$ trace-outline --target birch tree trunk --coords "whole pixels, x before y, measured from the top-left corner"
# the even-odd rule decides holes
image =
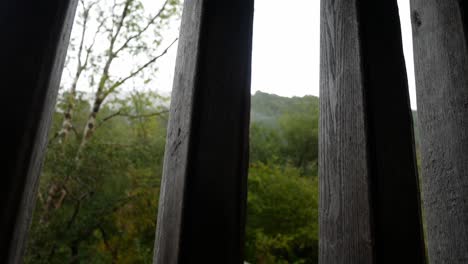
[[[77,56],[77,64],[66,102],[66,108],[60,131],[56,135],[60,144],[65,144],[73,127],[73,120],[77,93],[80,79],[85,72],[96,66],[90,63],[91,57],[96,56],[93,52],[93,48],[100,34],[107,35],[107,49],[103,55],[104,59],[102,70],[98,76],[98,81],[91,110],[84,127],[75,157],[73,174],[79,170],[83,156],[84,150],[88,143],[92,138],[97,128],[96,123],[99,113],[105,101],[110,95],[115,94],[118,88],[153,64],[168,51],[175,41],[170,44],[163,52],[156,56],[149,55],[150,59],[125,76],[115,79],[111,78],[111,67],[118,56],[133,49],[133,45],[141,40],[144,33],[161,20],[168,19],[175,11],[164,12],[172,5],[177,4],[166,0],[160,9],[145,22],[138,21],[128,24],[133,17],[132,12],[138,12],[138,1],[126,0],[119,3],[114,3],[112,9],[113,13],[120,5],[121,11],[108,17],[97,18],[98,24],[90,43],[86,46],[86,36],[92,8],[100,2],[96,1],[86,5],[82,0],[81,26],[80,39]],[[41,223],[47,223],[52,210],[60,208],[68,193],[66,186],[72,175],[65,175],[60,179],[50,184],[45,201],[45,210],[41,218]]]

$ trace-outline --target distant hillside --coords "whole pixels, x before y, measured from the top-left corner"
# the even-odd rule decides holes
[[[279,117],[285,114],[304,113],[309,112],[313,115],[319,115],[319,101],[318,97],[313,96],[295,97],[289,98],[257,91],[251,98],[251,116],[252,122],[257,122],[276,127]]]
[[[293,113],[302,113],[309,112],[313,115],[319,115],[319,98],[315,96],[293,97],[292,98],[279,96],[274,94],[270,94],[258,91],[251,97],[251,121],[256,122],[275,127],[280,116],[286,113],[292,114]],[[413,110],[414,136],[415,134],[416,147],[419,147],[419,139],[417,121],[417,112]]]

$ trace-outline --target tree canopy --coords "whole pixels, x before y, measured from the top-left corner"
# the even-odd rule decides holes
[[[155,92],[158,60],[175,44],[176,39],[165,40],[164,31],[172,21],[179,19],[181,6],[178,0],[164,0],[156,12],[148,12],[140,0],[81,0],[70,46],[60,93],[55,112],[32,225],[25,259],[25,263],[152,263],[155,231],[170,99]],[[247,224],[246,233],[246,260],[252,263],[316,263],[318,242],[317,233],[317,163],[318,99],[312,96],[289,98],[258,92],[252,98],[252,112]]]

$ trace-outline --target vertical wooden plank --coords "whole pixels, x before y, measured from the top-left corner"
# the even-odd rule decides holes
[[[397,5],[395,1],[370,1],[322,0],[321,43],[321,83],[320,175],[320,263],[329,263],[425,263],[420,209],[418,179],[416,170],[412,124]]]
[[[366,101],[367,129],[371,188],[376,262],[381,263],[425,263],[425,248],[423,236],[419,182],[416,164],[413,130],[413,123],[409,97],[408,84],[402,46],[401,33],[397,0],[385,1],[361,0],[358,4],[360,18],[362,59],[364,71],[364,86]]]
[[[35,204],[36,192],[52,112],[55,106],[55,101],[60,79],[77,1],[73,0],[53,0],[49,1],[17,0],[7,0],[0,3],[0,34],[2,38],[0,42],[0,76],[3,102],[0,106],[0,111],[2,115],[2,124],[1,137],[3,141],[1,150],[2,154],[2,182],[0,186],[0,263],[20,263],[21,261],[32,212]]]
[[[155,255],[154,262],[159,264],[174,263],[241,263],[243,259],[246,194],[246,183],[248,160],[248,135],[250,108],[250,81],[253,11],[253,0],[225,1],[195,0],[185,0],[171,109],[156,236]]]
[[[369,174],[367,162],[368,158],[366,136],[365,112],[360,43],[356,3],[348,0],[321,0],[321,11],[320,112],[319,165],[320,200],[319,205],[319,262],[323,264],[331,263],[374,263],[371,221]]]
[[[427,230],[429,260],[434,263],[468,263],[468,59],[467,46],[468,14],[467,1],[448,0],[444,1],[428,0],[411,0],[415,66],[419,121],[421,145],[423,188],[423,197]]]

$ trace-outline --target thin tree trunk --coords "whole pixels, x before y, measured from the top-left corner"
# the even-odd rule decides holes
[[[102,227],[100,227],[98,228],[102,235],[103,241],[107,250],[109,251],[112,257],[111,263],[114,264],[118,263],[118,251],[112,248],[112,247],[109,243],[109,239],[106,232],[105,231]]]
[[[94,133],[96,126],[96,118],[99,112],[103,102],[108,94],[104,93],[104,91],[106,84],[109,79],[109,71],[111,66],[114,59],[117,55],[114,51],[114,46],[116,41],[123,26],[124,20],[128,13],[129,8],[131,1],[127,0],[126,2],[119,21],[117,25],[116,33],[110,32],[110,40],[108,52],[107,59],[105,64],[98,84],[98,88],[95,94],[95,98],[91,112],[86,123],[80,145],[75,158],[78,166],[79,164],[83,150],[87,143]]]
[[[74,83],[73,87],[67,100],[68,101],[68,105],[67,109],[64,114],[64,118],[62,124],[61,129],[58,133],[59,143],[64,143],[67,141],[69,133],[73,127],[72,123],[72,119],[73,113],[75,107],[76,87],[76,83]]]
[[[96,119],[98,114],[100,110],[104,99],[102,99],[99,93],[100,92],[98,92],[94,101],[92,110],[89,116],[85,126],[83,134],[78,151],[77,150],[76,161],[78,162],[80,161],[83,150],[88,142],[94,134],[94,133],[96,129]]]
[[[40,222],[41,223],[47,223],[50,215],[50,213],[53,209],[57,209],[60,208],[67,194],[67,192],[63,185],[63,184],[56,183],[52,183],[50,187],[49,188],[47,198],[46,200],[44,212],[41,217]]]
[[[79,241],[75,240],[77,241],[73,241],[70,248],[71,250],[71,259],[70,264],[79,264]]]
[[[90,47],[86,49],[84,49],[84,44],[89,16],[89,12],[92,8],[93,4],[87,7],[83,5],[83,23],[82,27],[80,44],[79,45],[77,57],[78,61],[76,68],[75,76],[74,76],[67,99],[67,108],[64,114],[64,119],[62,123],[61,129],[58,133],[59,143],[63,143],[67,140],[69,133],[73,127],[72,122],[73,112],[75,107],[76,95],[76,91],[78,83],[83,72],[87,68],[90,53],[95,41],[97,33],[100,31],[101,25],[99,26],[92,43]],[[82,60],[82,55],[84,50],[86,52],[86,57],[84,63]]]

